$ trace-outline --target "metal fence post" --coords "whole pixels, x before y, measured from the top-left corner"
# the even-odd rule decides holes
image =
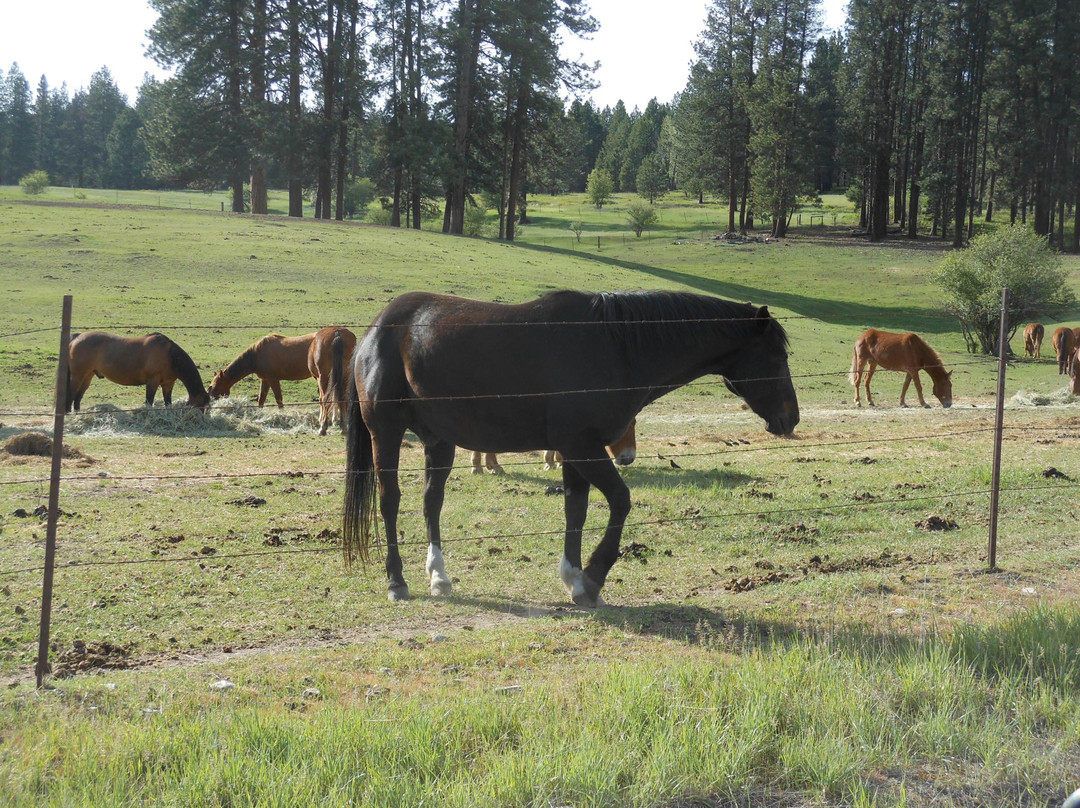
[[[990,523],[988,549],[988,564],[990,572],[996,570],[997,534],[999,503],[1001,452],[1003,437],[1003,421],[1006,367],[1007,333],[1006,310],[1008,298],[1007,286],[1002,292],[1001,312],[998,351],[998,378],[992,473],[990,511]]]
[[[55,563],[56,533],[59,514],[59,490],[63,444],[64,419],[66,411],[72,295],[65,295],[63,299],[62,325],[57,376],[51,470],[47,523],[46,544],[42,593],[38,657],[36,668],[36,680],[38,689],[42,686],[44,678],[50,671],[48,659],[53,581],[53,575]]]

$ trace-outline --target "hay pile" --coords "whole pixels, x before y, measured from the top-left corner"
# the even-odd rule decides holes
[[[1020,390],[1009,399],[1009,403],[1016,406],[1028,407],[1049,406],[1059,406],[1077,402],[1077,398],[1071,394],[1069,387],[1065,387],[1050,393],[1042,393]]]
[[[66,430],[72,434],[96,437],[119,437],[127,435],[153,435],[171,437],[252,437],[272,432],[289,434],[316,431],[318,427],[318,414],[307,410],[287,409],[283,412],[274,407],[258,408],[243,398],[228,398],[214,402],[208,412],[187,406],[186,402],[167,407],[159,406],[129,410],[124,410],[109,404],[99,404],[68,416]]]
[[[51,457],[53,449],[52,437],[44,433],[33,431],[14,434],[6,440],[0,450],[13,457]],[[77,459],[90,460],[80,450],[65,444],[62,450],[62,456],[67,459]]]

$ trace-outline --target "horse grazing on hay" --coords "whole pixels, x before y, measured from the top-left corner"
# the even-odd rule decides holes
[[[1070,370],[1073,355],[1077,346],[1077,337],[1076,330],[1064,326],[1056,329],[1052,337],[1052,344],[1056,355],[1059,375],[1067,375]]]
[[[152,407],[157,391],[161,387],[163,401],[166,406],[171,405],[173,386],[178,378],[187,389],[189,405],[204,409],[210,404],[210,398],[204,386],[197,367],[189,355],[172,340],[160,333],[152,333],[142,337],[128,337],[95,331],[78,334],[70,341],[66,404],[66,411],[80,411],[82,398],[95,376],[125,386],[145,385],[147,407]]]
[[[877,367],[906,373],[900,399],[900,406],[905,408],[905,397],[909,386],[913,381],[921,405],[925,408],[930,407],[924,399],[919,374],[920,370],[926,371],[933,383],[933,394],[946,409],[952,405],[951,372],[946,371],[939,355],[920,337],[914,333],[900,334],[871,329],[862,334],[855,342],[849,380],[855,387],[855,404],[861,407],[860,386],[865,366],[865,387],[868,406],[874,406],[870,389],[870,381]]]
[[[440,512],[456,446],[498,453],[554,449],[562,453],[566,527],[560,576],[575,603],[596,607],[608,573],[618,557],[620,536],[631,505],[629,491],[605,450],[626,432],[637,413],[650,402],[706,374],[720,374],[731,391],[742,397],[773,434],[789,435],[799,421],[799,408],[787,361],[787,335],[766,309],[688,293],[654,292],[596,294],[558,290],[526,303],[507,305],[418,292],[401,295],[384,308],[358,346],[353,363],[342,544],[347,565],[357,558],[367,562],[377,502],[386,535],[385,567],[390,600],[409,598],[398,547],[399,455],[405,429],[411,429],[423,443],[425,458],[423,508],[428,544],[426,568],[433,596],[451,592],[441,549]],[[608,500],[609,516],[603,539],[583,569],[580,544],[592,485]]]
[[[1041,347],[1044,337],[1044,326],[1040,323],[1030,323],[1025,327],[1024,334],[1024,351],[1025,355],[1035,359],[1041,359]]]
[[[320,412],[320,434],[325,435],[336,408],[339,424],[344,428],[347,403],[347,373],[356,341],[355,333],[341,326],[329,326],[311,334],[295,337],[270,334],[262,337],[238,356],[225,368],[214,375],[209,390],[212,399],[227,396],[234,385],[248,375],[255,374],[261,379],[258,406],[263,407],[269,391],[273,391],[278,407],[284,407],[280,382],[316,378],[319,388]]]
[[[636,419],[634,419],[625,434],[613,444],[606,447],[608,454],[616,465],[628,465],[633,463],[636,457]],[[501,474],[505,473],[497,458],[497,454],[473,451],[471,455],[472,474],[482,474],[485,468],[493,474]],[[549,449],[544,452],[544,471],[561,468],[563,461],[562,455],[554,450]]]

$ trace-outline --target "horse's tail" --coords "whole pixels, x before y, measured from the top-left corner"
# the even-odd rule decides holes
[[[332,357],[328,388],[331,399],[330,407],[341,409],[346,401],[347,392],[346,388],[345,359],[345,338],[339,328],[334,334],[331,344],[331,353]]]
[[[366,566],[372,526],[376,516],[377,486],[375,480],[372,441],[370,434],[363,420],[356,385],[349,385],[349,408],[347,422],[346,448],[347,452],[342,541],[346,568],[350,567],[357,557]]]

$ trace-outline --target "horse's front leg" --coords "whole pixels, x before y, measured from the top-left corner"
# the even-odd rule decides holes
[[[172,400],[173,383],[162,383],[161,388],[164,406],[168,407],[171,406]]]
[[[145,406],[149,408],[153,406],[158,386],[157,384],[147,383],[145,387]]]
[[[428,553],[426,563],[426,570],[429,580],[431,594],[437,596],[449,594],[452,590],[452,583],[445,570],[441,544],[440,516],[444,500],[445,484],[452,468],[455,452],[455,445],[443,442],[425,446],[425,480],[423,498],[423,509],[428,541]]]
[[[274,394],[277,405],[279,409],[284,409],[283,399],[280,381],[275,378],[269,380],[270,388]]]
[[[603,605],[600,592],[611,568],[618,559],[622,530],[631,507],[629,489],[604,449],[604,447],[591,447],[583,459],[576,461],[579,474],[604,495],[609,507],[609,519],[603,538],[592,554],[584,570],[583,581],[587,593],[593,601],[592,605]],[[564,468],[572,462],[564,459]]]
[[[373,438],[373,457],[377,475],[380,511],[386,533],[386,552],[385,567],[388,583],[388,598],[392,601],[408,600],[410,596],[409,589],[403,577],[401,560],[398,547],[397,520],[401,496],[398,478],[398,468],[400,452],[401,434],[395,440],[393,436]]]
[[[599,588],[595,587],[596,597],[590,595],[584,579],[581,558],[581,536],[587,513],[590,484],[578,471],[576,467],[568,463],[563,464],[564,508],[566,527],[564,542],[564,555],[560,563],[560,576],[570,596],[577,605],[588,606],[596,606]]]
[[[920,403],[923,408],[929,408],[930,406],[924,399],[923,392],[917,369],[910,374],[910,379],[913,381],[918,397]]]
[[[261,377],[260,382],[260,388],[257,403],[257,407],[262,408],[263,407],[270,389],[269,383],[267,379]]]

